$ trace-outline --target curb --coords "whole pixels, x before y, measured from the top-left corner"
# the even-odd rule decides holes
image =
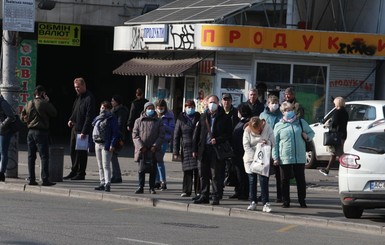
[[[284,215],[272,213],[266,213],[259,211],[249,211],[245,209],[235,208],[229,208],[217,206],[193,204],[188,204],[163,200],[157,198],[139,197],[128,196],[106,193],[98,193],[78,190],[52,187],[30,186],[26,184],[8,183],[0,183],[0,189],[12,191],[17,191],[56,196],[78,198],[82,199],[103,201],[157,208],[179,211],[231,217],[238,218],[273,222],[325,228],[338,230],[380,235],[385,235],[385,227],[377,225],[373,225],[359,224],[341,221],[330,220],[330,219],[315,218],[298,215]],[[330,191],[336,191],[334,189]]]

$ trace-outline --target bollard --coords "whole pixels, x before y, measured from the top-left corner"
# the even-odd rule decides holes
[[[63,182],[63,177],[64,157],[64,148],[62,147],[50,147],[49,152],[50,156],[49,169],[49,181],[54,182]]]

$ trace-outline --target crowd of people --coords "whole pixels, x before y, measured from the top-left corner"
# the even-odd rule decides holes
[[[256,210],[258,201],[262,203],[262,211],[271,213],[268,179],[274,174],[276,181],[276,202],[281,203],[283,208],[290,208],[290,179],[294,178],[297,186],[298,202],[301,208],[306,208],[306,184],[305,179],[306,141],[311,141],[314,136],[314,132],[303,118],[304,109],[296,99],[293,87],[285,90],[285,98],[281,105],[278,96],[271,95],[263,102],[259,101],[257,89],[248,90],[248,99],[235,108],[232,103],[232,94],[226,93],[220,98],[214,94],[205,98],[205,112],[197,112],[194,100],[185,100],[183,112],[175,117],[164,99],[152,102],[144,98],[142,89],[136,89],[136,99],[130,104],[130,110],[124,105],[122,95],[113,95],[110,101],[102,101],[97,114],[95,96],[87,89],[85,80],[80,77],[73,81],[77,97],[73,104],[72,113],[67,124],[71,131],[70,143],[71,171],[62,179],[73,180],[84,180],[86,175],[88,149],[79,148],[80,141],[86,141],[90,145],[94,145],[95,154],[99,170],[100,184],[94,190],[111,192],[111,183],[119,183],[123,181],[118,158],[119,154],[118,142],[122,139],[134,145],[134,161],[138,163],[138,188],[136,194],[144,193],[146,172],[149,174],[148,192],[156,195],[156,190],[167,191],[166,168],[163,160],[167,149],[171,147],[174,160],[181,160],[181,169],[183,173],[183,182],[181,188],[181,197],[192,197],[193,204],[208,204],[219,205],[222,198],[227,176],[233,171],[235,175],[234,194],[229,197],[249,201],[248,210]],[[35,174],[36,153],[39,152],[42,161],[41,176],[43,186],[51,186],[56,184],[49,181],[49,136],[49,120],[57,114],[55,107],[51,104],[43,86],[38,85],[34,93],[34,99],[26,104],[21,114],[22,119],[27,125],[29,185],[38,185]],[[7,155],[4,146],[11,134],[6,130],[7,120],[12,121],[14,116],[8,103],[1,103],[0,119],[1,161],[0,181],[5,181],[4,173],[6,169]],[[270,160],[264,163],[270,167],[266,175],[254,172],[252,166],[259,154],[257,145],[269,146]],[[347,122],[343,99],[339,97],[334,101],[337,111],[335,121],[331,122],[331,128],[337,128],[339,121]],[[219,148],[227,142],[232,145],[233,155],[227,158],[220,157]],[[327,173],[336,155],[340,155],[343,148],[335,148],[329,164],[323,172]],[[346,126],[338,128],[346,139]],[[260,196],[257,195],[257,182],[259,178]]]

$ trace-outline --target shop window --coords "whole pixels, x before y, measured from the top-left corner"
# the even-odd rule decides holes
[[[170,107],[170,103],[169,105],[171,99],[170,94],[171,96],[171,78],[169,77],[154,77],[153,86],[153,92],[152,90],[153,98],[152,97],[154,103],[155,102],[160,99],[165,99],[168,104],[169,108]]]
[[[256,79],[255,87],[262,83],[266,84],[267,91],[271,91],[275,90],[278,94],[282,95],[283,90],[290,86],[295,88],[296,93],[296,97],[305,109],[305,119],[310,123],[316,122],[318,118],[325,116],[325,105],[326,83],[328,75],[327,72],[328,71],[327,66],[323,65],[311,64],[278,63],[261,62],[257,62]]]
[[[222,78],[221,81],[221,87],[222,89],[235,90],[243,90],[245,87],[245,79],[241,79],[227,78]]]

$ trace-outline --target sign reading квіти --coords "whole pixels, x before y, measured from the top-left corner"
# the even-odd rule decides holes
[[[80,46],[80,39],[81,29],[80,25],[61,24],[49,23],[38,23],[38,44],[49,45],[53,45],[76,46]]]

